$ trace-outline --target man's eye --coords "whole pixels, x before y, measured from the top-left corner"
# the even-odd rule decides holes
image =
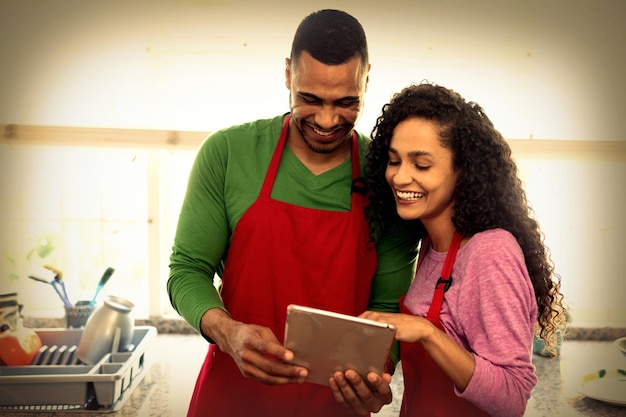
[[[316,98],[315,97],[305,96],[300,96],[301,100],[307,104],[315,104],[320,101]]]
[[[337,102],[337,104],[340,108],[341,107],[347,108],[360,105],[359,104],[359,100],[345,100]]]

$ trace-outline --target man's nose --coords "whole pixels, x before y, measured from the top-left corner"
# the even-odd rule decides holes
[[[339,119],[337,111],[335,106],[331,105],[323,105],[320,110],[316,113],[315,121],[317,125],[324,129],[330,129],[334,127],[339,124]]]

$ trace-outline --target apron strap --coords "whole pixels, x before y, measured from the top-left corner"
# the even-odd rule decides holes
[[[459,248],[462,237],[459,233],[455,231],[450,248],[447,253],[445,261],[442,269],[441,276],[437,282],[432,301],[428,312],[427,319],[434,323],[439,323],[439,315],[443,301],[445,292],[450,286],[452,282],[451,274],[457,252]]]
[[[351,211],[355,211],[355,209],[361,210],[364,204],[366,193],[367,195],[367,189],[365,180],[360,175],[360,157],[358,147],[358,141],[356,135],[353,129],[351,139],[352,139],[351,150],[352,172],[351,202]]]
[[[354,129],[351,134],[352,180],[351,207],[351,211],[362,208],[362,204],[356,205],[360,202],[362,203],[365,196],[365,182],[360,176],[360,159],[358,149],[358,141]],[[283,125],[279,139],[268,168],[260,194],[261,198],[269,199],[271,194],[272,187],[277,174],[278,169],[286,141],[291,115],[288,115]]]
[[[268,199],[270,198],[272,188],[278,169],[284,148],[286,140],[289,124],[292,116],[288,115],[283,125],[279,139],[276,148],[274,152],[264,180],[260,195],[261,198]]]

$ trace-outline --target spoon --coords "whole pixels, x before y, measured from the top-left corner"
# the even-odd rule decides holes
[[[90,306],[94,306],[96,301],[96,299],[99,293],[105,284],[107,283],[114,271],[114,268],[110,267],[108,267],[103,274],[99,282],[95,293],[92,299],[89,304]]]

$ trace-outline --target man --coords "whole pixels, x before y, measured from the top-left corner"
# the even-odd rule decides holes
[[[329,387],[306,383],[307,369],[285,363],[294,356],[282,344],[287,305],[294,303],[355,315],[367,310],[397,311],[399,297],[407,290],[414,269],[415,243],[405,227],[371,243],[363,209],[366,199],[359,173],[369,139],[353,130],[362,110],[370,66],[365,34],[358,20],[338,10],[323,10],[307,16],[297,29],[285,70],[291,112],[284,115],[228,128],[211,135],[202,145],[192,169],[171,256],[168,290],[173,307],[211,343],[191,400],[188,416],[345,416],[352,412],[365,415],[390,402],[389,375],[370,374],[365,382],[354,371],[338,372]],[[221,276],[221,293],[215,289],[213,279],[215,273]]]

